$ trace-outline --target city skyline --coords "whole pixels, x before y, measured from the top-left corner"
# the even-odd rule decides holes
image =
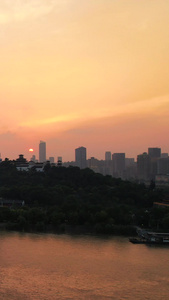
[[[1,46],[1,55],[0,59],[1,67],[0,90],[1,108],[0,145],[2,157],[15,158],[21,153],[28,157],[28,149],[33,147],[34,153],[38,158],[38,140],[45,140],[48,146],[48,156],[62,156],[66,162],[74,159],[74,149],[82,145],[88,149],[88,157],[94,156],[103,160],[105,151],[111,151],[117,153],[125,152],[128,157],[136,157],[138,153],[143,153],[147,147],[155,147],[160,145],[164,152],[168,152],[169,146],[168,136],[169,120],[168,116],[169,94],[169,74],[168,70],[169,50],[169,23],[168,18],[169,2],[156,0],[151,1],[119,0],[83,0],[79,1],[71,0],[62,1],[42,0],[19,1],[1,0],[0,4]]]
[[[144,154],[151,156],[154,155],[154,157],[168,158],[169,156],[169,151],[165,152],[159,146],[153,147],[149,147],[149,146],[141,152],[138,152],[135,157],[132,157],[128,155],[127,154],[124,150],[124,148],[122,152],[114,152],[109,149],[109,151],[105,150],[101,158],[98,157],[94,155],[88,151],[87,147],[83,146],[76,147],[75,149],[70,149],[73,150],[73,156],[71,160],[67,160],[61,155],[56,154],[52,156],[47,152],[46,147],[48,149],[46,141],[39,140],[41,141],[38,144],[38,150],[35,154],[33,149],[27,151],[27,155],[26,153],[18,153],[17,157],[10,158],[4,155],[3,157],[0,152],[0,156],[1,160],[8,159],[15,160],[19,157],[18,156],[22,155],[28,160],[26,161],[34,160],[32,161],[42,162],[40,163],[47,161],[55,162],[55,163],[59,160],[66,163],[67,162],[74,162],[80,165],[82,165],[80,161],[89,160],[92,158],[99,160],[108,161],[113,160],[113,156],[116,157],[121,156],[125,158],[125,160],[131,160],[136,162],[138,158],[138,156],[142,156]]]
[[[33,167],[38,171],[43,172],[46,164],[50,163],[54,167],[60,167],[61,166],[66,167],[75,166],[81,169],[89,168],[93,171],[100,174],[105,175],[110,175],[113,177],[131,181],[136,180],[147,183],[151,181],[158,182],[158,184],[169,182],[169,157],[168,153],[162,153],[160,148],[156,147],[156,148],[149,147],[147,152],[143,152],[142,154],[138,154],[135,162],[135,158],[128,158],[125,153],[113,153],[106,151],[105,154],[105,160],[99,160],[95,157],[87,158],[87,149],[82,146],[75,149],[75,160],[70,162],[63,162],[62,157],[58,157],[57,162],[55,161],[54,157],[49,157],[49,159],[46,159],[46,144],[44,141],[40,141],[39,148],[39,162],[33,154],[31,161],[28,161],[22,153],[15,161],[16,167],[19,171],[28,171]]]
[[[0,152],[0,156],[3,160],[7,158],[11,160],[15,159],[19,156],[18,155],[23,154],[28,160],[33,156],[35,156],[37,160],[44,161],[46,160],[42,159],[42,160],[39,159],[40,155],[40,146],[41,144],[45,145],[45,151],[44,155],[48,161],[50,157],[54,157],[56,162],[57,157],[62,157],[66,163],[66,161],[75,161],[75,150],[82,147],[82,148],[85,147],[87,150],[88,156],[87,154],[87,159],[93,157],[94,157],[100,160],[109,160],[105,158],[107,153],[109,156],[116,153],[125,153],[126,157],[130,158],[134,158],[136,160],[138,155],[143,153],[146,152],[148,153],[148,149],[150,148],[154,149],[160,147],[156,145],[152,147],[147,146],[149,147],[143,149],[134,155],[129,154],[134,152],[130,151],[132,152],[126,152],[125,149],[121,149],[121,151],[114,151],[111,149],[104,149],[103,152],[99,151],[99,155],[97,157],[94,152],[93,154],[90,148],[88,149],[86,146],[78,146],[74,149],[68,149],[71,153],[70,159],[66,159],[59,151],[59,154],[56,148],[56,153],[53,149],[47,150],[46,151],[46,146],[47,142],[45,141],[40,140],[40,143],[36,142],[38,143],[33,148],[26,149],[24,151],[20,151],[15,155],[17,156],[10,157],[8,156],[4,153]],[[164,149],[166,150],[159,148],[162,150],[161,154],[165,154],[169,153],[169,149]],[[31,149],[31,153],[30,150],[30,149]]]

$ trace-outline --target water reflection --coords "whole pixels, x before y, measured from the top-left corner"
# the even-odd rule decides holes
[[[106,237],[80,236],[76,236],[45,234],[3,233],[0,233],[0,299],[70,299],[163,299],[167,299],[169,295],[169,265],[168,258],[169,248],[160,247],[148,247],[145,245],[134,245],[128,242],[127,238],[118,237],[114,238]]]

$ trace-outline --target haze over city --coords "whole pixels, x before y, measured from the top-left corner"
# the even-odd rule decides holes
[[[88,157],[94,156],[100,159],[104,158],[105,151],[118,152],[125,152],[128,157],[134,157],[152,147],[160,146],[165,153],[169,151],[168,133],[169,119],[168,115],[169,93],[169,73],[168,69],[169,53],[169,22],[168,17],[169,1],[105,0],[83,0],[79,1],[71,0],[22,0],[18,1],[8,0],[0,0],[0,30],[1,52],[0,61],[1,67],[0,90],[1,108],[0,117],[1,121],[0,132],[0,151],[3,157],[16,158],[21,153],[28,157],[30,148],[34,148],[34,154],[38,156],[38,144],[41,139],[46,141],[48,156],[62,156],[65,161],[74,160],[74,149],[83,145],[88,149]]]

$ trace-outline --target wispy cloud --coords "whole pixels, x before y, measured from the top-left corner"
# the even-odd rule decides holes
[[[88,113],[84,110],[80,112],[76,112],[63,115],[59,115],[48,118],[36,119],[30,119],[19,124],[24,128],[44,128],[48,131],[55,130],[57,125],[57,131],[69,131],[73,130],[78,127],[82,130],[81,126],[85,125],[85,129],[87,123],[99,122],[102,120],[112,123],[113,119],[117,124],[122,119],[128,117],[141,115],[144,116],[155,115],[159,114],[160,115],[164,115],[166,108],[169,103],[169,94],[164,96],[158,97],[142,101],[138,101],[134,103],[124,103],[120,105],[113,106],[108,108],[95,108],[95,113],[93,116],[93,111],[88,111]]]
[[[55,6],[56,5],[56,1],[52,0],[47,0],[49,1],[43,0],[1,0],[0,5],[0,24],[5,24],[9,23],[13,21],[21,21],[32,18],[36,18],[40,16],[45,15],[51,12]]]
[[[22,123],[21,126],[30,127],[48,125],[56,123],[58,124],[59,123],[65,123],[70,122],[76,120],[80,119],[78,118],[80,117],[76,114],[71,114],[67,115],[61,115],[54,117],[43,119],[45,118],[41,119],[37,119],[33,121],[34,120],[27,121]]]
[[[1,141],[8,140],[13,140],[15,138],[16,134],[10,131],[5,131],[4,133],[0,133],[0,139]]]

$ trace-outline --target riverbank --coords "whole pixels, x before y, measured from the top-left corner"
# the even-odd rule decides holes
[[[47,225],[43,224],[29,224],[29,227],[28,224],[25,228],[23,227],[21,228],[18,223],[15,223],[10,222],[6,223],[0,223],[0,230],[3,231],[10,231],[27,232],[31,233],[36,232],[48,233],[67,234],[79,234],[90,235],[101,234],[99,235],[105,234],[115,236],[113,235],[130,236],[136,236],[136,227],[134,226],[126,225],[128,226],[121,225],[117,225],[107,226],[110,224],[97,224],[93,226],[89,225],[72,225],[64,224],[64,223],[57,226],[53,226],[50,224]]]

